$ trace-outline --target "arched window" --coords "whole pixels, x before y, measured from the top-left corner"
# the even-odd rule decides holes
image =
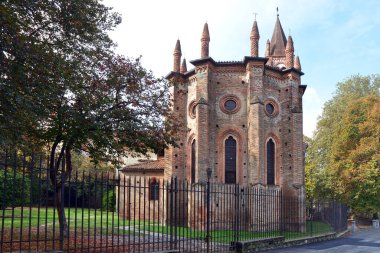
[[[267,184],[270,185],[274,185],[275,183],[275,144],[272,139],[269,139],[267,143]]]
[[[159,185],[158,181],[154,178],[149,180],[149,200],[159,200]]]
[[[196,140],[193,140],[191,148],[191,183],[195,183],[195,175],[196,159]]]
[[[229,184],[233,184],[236,183],[236,140],[231,136],[226,139],[225,144],[225,183]]]

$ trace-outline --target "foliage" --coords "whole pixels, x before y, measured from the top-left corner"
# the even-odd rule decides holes
[[[5,145],[33,144],[38,147],[47,147],[50,154],[50,179],[56,187],[56,193],[59,197],[61,186],[72,171],[72,152],[86,152],[93,162],[104,161],[117,163],[120,157],[134,152],[145,153],[149,150],[157,150],[169,143],[173,144],[172,132],[177,127],[169,111],[170,102],[168,94],[168,83],[154,77],[152,73],[141,66],[140,59],[130,59],[113,53],[114,45],[107,33],[122,21],[120,16],[97,0],[13,1],[7,0],[0,3],[0,58],[1,62],[0,77],[0,144]],[[65,166],[61,167],[63,158]],[[60,209],[59,200],[56,207]],[[59,215],[65,215],[60,210]]]
[[[6,1],[1,4],[1,61],[1,81],[0,128],[7,133],[1,136],[1,142],[19,141],[23,140],[48,145],[53,156],[57,152],[60,158],[62,153],[71,154],[71,150],[87,152],[94,161],[103,160],[117,162],[120,156],[133,151],[144,153],[151,149],[161,148],[165,143],[174,141],[170,138],[170,123],[168,89],[168,84],[154,77],[152,73],[141,66],[139,58],[135,60],[116,55],[112,52],[113,43],[106,33],[122,21],[118,15],[97,1],[89,0],[61,1],[30,1],[18,2]],[[163,116],[167,116],[167,122],[163,122]]]
[[[92,159],[87,152],[79,151],[75,151],[73,152],[72,153],[72,157],[73,173],[74,173],[78,172],[80,178],[82,177],[82,173],[85,172],[85,174],[92,173],[96,173],[100,174],[102,172],[106,173],[107,172],[114,172],[117,167],[118,166],[106,161],[97,161],[95,165]]]
[[[334,97],[325,104],[322,116],[319,120],[313,139],[307,140],[309,144],[308,153],[306,159],[306,180],[308,194],[315,197],[329,196],[333,198],[339,198],[348,203],[354,213],[364,213],[371,214],[380,211],[380,90],[380,78],[377,74],[373,76],[354,76],[337,85],[337,91]]]
[[[18,172],[1,170],[0,173],[0,197],[1,201],[0,206],[4,207],[15,206],[13,207],[28,205],[30,202],[30,187],[31,183],[29,178],[21,173]]]
[[[114,189],[111,189],[106,192],[103,197],[103,210],[106,210],[110,212],[115,212],[116,210],[116,193]]]

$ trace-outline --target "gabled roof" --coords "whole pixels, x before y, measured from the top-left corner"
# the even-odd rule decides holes
[[[142,163],[131,165],[129,165],[121,169],[121,171],[126,172],[130,172],[149,171],[163,171],[165,168],[165,163],[166,165],[165,159],[157,159],[159,160],[150,161]]]

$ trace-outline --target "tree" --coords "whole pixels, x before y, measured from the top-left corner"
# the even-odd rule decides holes
[[[331,168],[334,175],[341,178],[340,182],[336,185],[336,189],[342,197],[356,212],[372,214],[380,210],[380,96],[369,95],[354,101],[344,112],[342,116],[342,124],[346,126],[333,147],[334,161]]]
[[[72,169],[72,152],[87,152],[94,161],[106,161],[117,163],[119,157],[131,152],[145,153],[152,149],[157,150],[168,144],[174,144],[173,133],[177,127],[169,110],[168,83],[154,77],[152,73],[141,66],[140,59],[130,59],[113,54],[114,44],[106,33],[121,22],[119,15],[96,0],[45,0],[43,1],[5,1],[0,4],[0,28],[2,32],[0,55],[1,64],[0,81],[0,128],[2,132],[0,139],[1,145],[13,145],[24,143],[48,147],[50,155],[50,180],[54,182],[61,230],[67,235],[67,224],[61,205],[61,188]],[[61,167],[63,158],[65,166]]]
[[[354,76],[337,85],[337,91],[334,97],[325,104],[323,113],[319,120],[312,140],[309,141],[308,155],[306,161],[306,181],[309,185],[308,193],[316,197],[329,196],[333,198],[339,198],[349,204],[354,213],[363,213],[378,212],[380,208],[380,123],[380,90],[380,78],[377,74],[373,76]]]

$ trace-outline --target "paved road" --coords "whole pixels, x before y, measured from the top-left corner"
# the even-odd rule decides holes
[[[289,248],[280,250],[274,250],[269,252],[278,253],[329,253],[380,253],[380,229],[370,229],[368,230],[363,230],[352,235],[347,237],[341,238],[334,240],[316,243],[302,246]]]

